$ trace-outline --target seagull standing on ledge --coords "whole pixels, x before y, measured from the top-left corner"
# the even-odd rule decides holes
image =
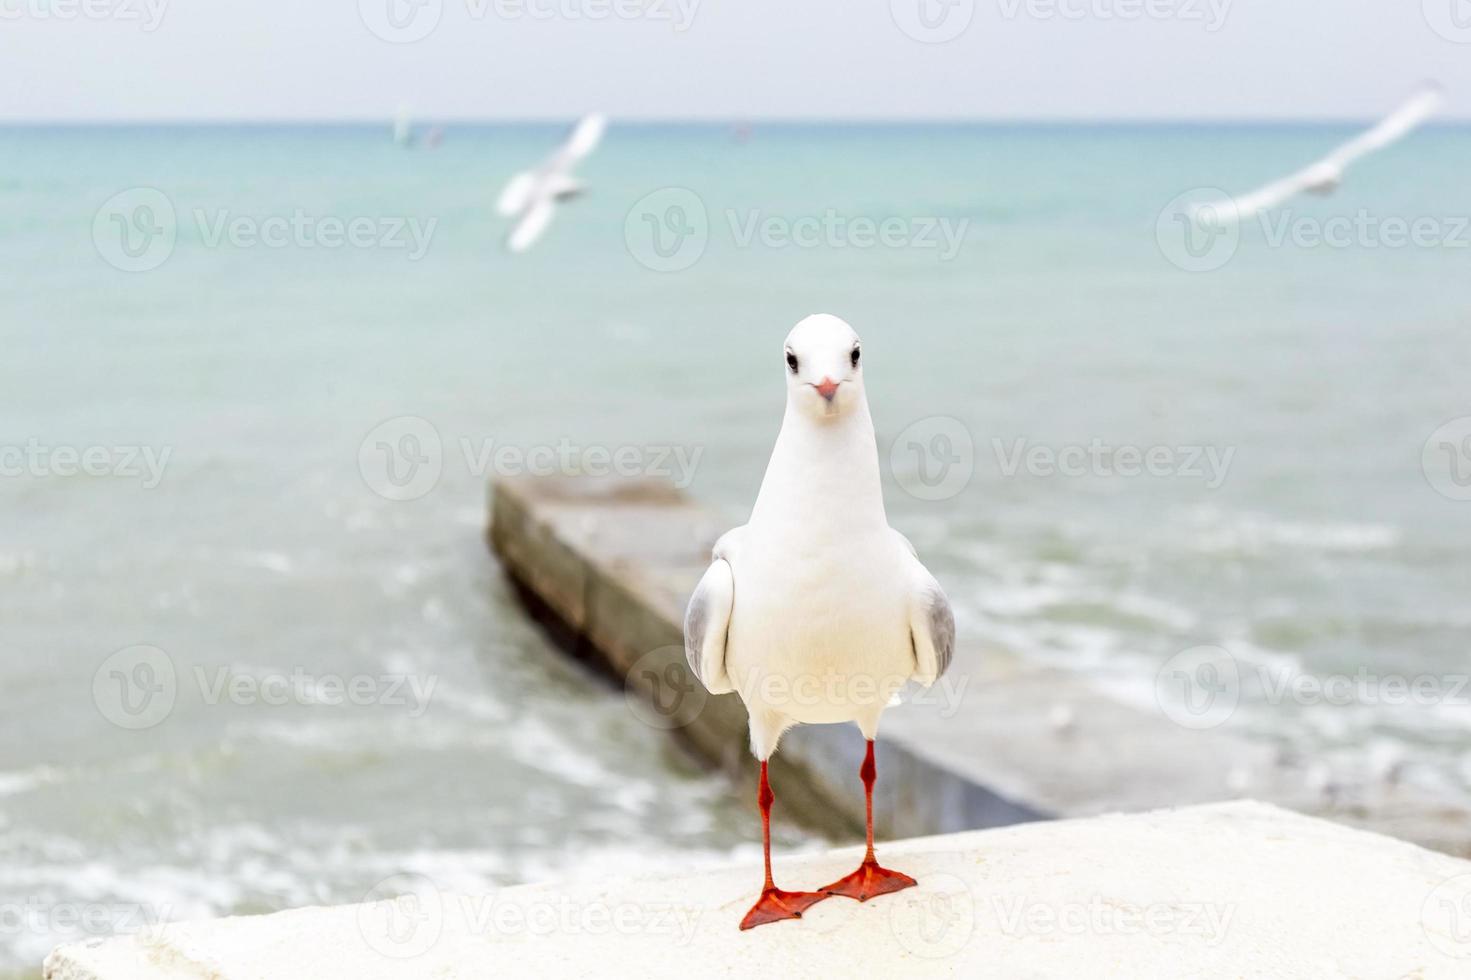
[[[761,896],[740,924],[743,929],[792,917],[833,894],[863,901],[916,884],[912,877],[880,867],[874,855],[872,793],[876,772],[873,749],[880,715],[910,679],[930,686],[948,667],[954,646],[954,619],[946,597],[906,539],[888,525],[883,502],[875,434],[864,390],[860,340],[846,321],[821,313],[800,321],[786,338],[784,353],[787,395],[784,419],[749,523],[724,534],[713,548],[713,561],[693,593],[685,619],[686,652],[693,671],[711,693],[738,692],[748,710],[752,751],[761,763],[758,801],[762,818],[765,881]],[[775,887],[771,870],[769,761],[782,734],[795,724],[856,722],[868,743],[860,775],[866,796],[867,853],[857,871],[815,892],[788,892]]]

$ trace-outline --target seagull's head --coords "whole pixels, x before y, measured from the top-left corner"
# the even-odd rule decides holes
[[[816,314],[801,320],[791,331],[784,342],[784,356],[789,405],[816,418],[830,419],[844,414],[864,402],[860,338],[842,318],[827,314]]]

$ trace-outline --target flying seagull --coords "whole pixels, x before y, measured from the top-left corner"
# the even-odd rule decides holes
[[[1227,224],[1249,219],[1277,207],[1301,193],[1332,194],[1341,184],[1348,167],[1363,157],[1389,146],[1403,138],[1431,117],[1444,102],[1445,94],[1439,83],[1429,82],[1420,87],[1413,96],[1372,129],[1336,149],[1326,157],[1295,173],[1249,193],[1232,199],[1197,206],[1193,212],[1198,219],[1210,210],[1218,220]]]
[[[794,917],[832,894],[864,900],[914,885],[914,878],[879,866],[874,855],[872,793],[876,775],[874,743],[880,714],[909,680],[929,686],[948,668],[954,645],[954,618],[942,589],[917,558],[911,542],[889,526],[884,509],[875,434],[865,395],[859,338],[844,320],[820,313],[798,322],[785,341],[786,406],[782,425],[748,524],[725,533],[715,544],[712,562],[693,593],[684,622],[686,653],[694,673],[711,693],[738,692],[747,707],[752,751],[761,764],[758,799],[762,820],[765,879],[762,894],[740,924],[742,929]],[[769,761],[782,734],[794,724],[856,722],[868,743],[860,774],[867,800],[867,852],[857,871],[815,892],[780,890],[771,879]]]
[[[550,222],[557,202],[576,196],[584,189],[583,183],[572,177],[572,170],[598,146],[606,127],[606,118],[600,114],[589,114],[579,121],[564,144],[536,169],[521,172],[512,177],[502,191],[497,203],[497,211],[501,216],[518,219],[507,239],[507,248],[514,253],[524,252],[542,236]]]

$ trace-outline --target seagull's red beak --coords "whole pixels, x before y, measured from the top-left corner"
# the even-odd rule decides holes
[[[840,383],[834,381],[830,378],[825,376],[822,381],[814,386],[820,395],[828,402],[832,401]]]

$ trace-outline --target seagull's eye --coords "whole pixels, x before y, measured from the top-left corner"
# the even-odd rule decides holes
[[[786,354],[786,363],[793,374],[797,373],[798,369],[798,359],[792,352],[788,351]]]
[[[852,351],[850,357],[852,366],[856,368],[859,364],[860,358],[860,349],[856,346]]]

